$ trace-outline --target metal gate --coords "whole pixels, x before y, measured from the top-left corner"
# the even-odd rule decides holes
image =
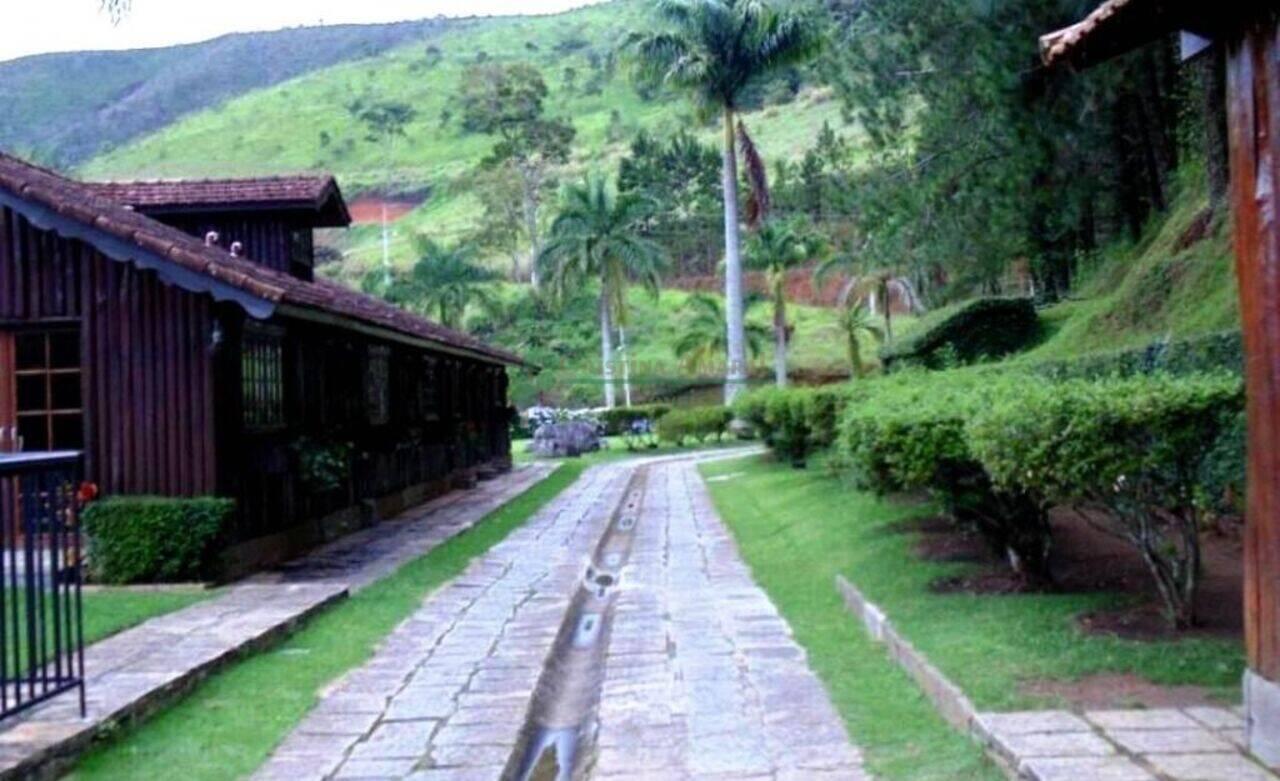
[[[82,717],[85,709],[82,594],[81,589],[81,538],[78,521],[81,456],[76,452],[28,453],[0,453],[0,598],[0,719],[12,716],[60,694],[78,690]]]

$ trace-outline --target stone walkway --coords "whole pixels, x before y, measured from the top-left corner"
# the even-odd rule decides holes
[[[213,598],[150,620],[86,648],[87,718],[81,718],[75,695],[59,697],[0,727],[0,779],[19,778],[39,772],[47,777],[74,760],[100,732],[122,722],[143,718],[236,656],[284,637],[311,615],[349,593],[389,574],[409,559],[420,556],[471,525],[550,473],[547,467],[530,467],[510,473],[467,492],[456,492],[410,510],[395,519],[339,540],[281,570],[230,586]]]
[[[540,676],[588,554],[624,493],[632,467],[617,465],[591,468],[577,483],[471,565],[464,574],[439,590],[389,636],[370,662],[336,682],[294,732],[282,742],[253,778],[286,781],[332,778],[401,778],[419,770],[414,779],[497,779],[515,749]]]
[[[1092,711],[1079,715],[1064,711],[980,714],[974,729],[1023,777],[1035,781],[1157,781],[1277,781],[1277,776],[1244,755],[1243,719],[1239,708],[1197,707],[1170,709]]]
[[[858,753],[784,621],[750,576],[714,510],[690,460],[613,463],[588,470],[577,484],[424,603],[419,611],[395,630],[368,664],[339,680],[254,777],[260,781],[322,779],[496,779],[513,776],[537,700],[556,685],[550,662],[573,632],[561,634],[590,559],[627,494],[635,471],[644,464],[649,472],[634,536],[634,551],[620,581],[594,715],[579,731],[583,746],[595,751],[579,768],[583,776],[602,779],[864,779]]]
[[[753,581],[693,464],[685,462],[651,468],[631,562],[624,576],[610,640],[600,706],[595,776],[604,779],[864,779],[859,754],[850,742],[839,717],[775,606]]]

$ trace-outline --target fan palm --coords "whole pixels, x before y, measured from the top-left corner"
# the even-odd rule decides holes
[[[822,243],[816,236],[809,236],[795,223],[770,221],[763,224],[750,240],[747,249],[747,267],[765,273],[769,299],[773,308],[775,382],[780,388],[787,385],[787,354],[790,335],[786,311],[786,284],[788,272],[816,256]]]
[[[851,372],[854,377],[862,377],[865,373],[865,364],[862,357],[862,345],[864,337],[878,343],[884,340],[884,332],[864,303],[860,301],[851,301],[842,308],[838,322],[841,332],[846,340]]]
[[[694,294],[687,299],[681,307],[683,318],[680,324],[681,335],[674,346],[674,352],[684,369],[691,373],[697,373],[715,368],[726,354],[727,329],[724,308],[718,298],[705,294]],[[760,354],[767,338],[767,329],[755,323],[744,323],[744,344],[750,357],[755,360]],[[753,297],[747,300],[747,308],[761,300]]]
[[[661,248],[636,230],[647,212],[643,200],[631,194],[620,194],[601,176],[588,176],[582,183],[569,186],[562,192],[559,212],[549,229],[547,242],[540,252],[538,262],[544,279],[548,279],[553,292],[562,297],[583,280],[595,278],[600,282],[599,312],[605,407],[615,407],[612,330],[625,325],[627,319],[626,296],[629,285],[637,281],[656,299],[664,263]]]
[[[768,0],[660,0],[656,6],[668,29],[633,38],[632,42],[641,74],[689,91],[704,116],[720,113],[723,124],[723,182],[725,241],[726,350],[726,401],[731,401],[744,386],[746,375],[746,355],[742,265],[739,240],[738,177],[735,140],[740,131],[736,117],[739,102],[746,89],[764,75],[812,56],[818,50],[821,39],[817,22],[809,16]]]

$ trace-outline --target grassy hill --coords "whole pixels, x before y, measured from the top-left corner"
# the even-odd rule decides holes
[[[157,132],[96,157],[81,167],[80,174],[91,177],[240,175],[322,169],[336,172],[348,196],[365,192],[426,194],[425,202],[396,225],[393,247],[399,260],[407,257],[409,235],[420,230],[445,239],[461,237],[475,220],[480,205],[468,190],[468,176],[493,145],[491,137],[463,132],[457,121],[440,121],[467,67],[477,62],[525,61],[538,67],[551,90],[549,113],[572,120],[577,132],[574,154],[565,176],[613,162],[636,130],[646,128],[666,132],[694,125],[692,109],[685,99],[665,94],[647,102],[639,96],[612,54],[625,33],[647,23],[647,5],[633,0],[622,0],[553,16],[480,19],[457,22],[428,39],[417,40],[372,57],[318,70],[198,112]],[[796,157],[811,144],[825,120],[840,126],[840,106],[822,90],[808,89],[785,108],[774,106],[749,114],[746,119],[767,159]],[[417,118],[390,150],[368,141],[347,107],[355,99],[405,102],[417,109]],[[353,259],[350,274],[379,256],[379,229],[365,225],[337,240]],[[720,139],[715,128],[702,129],[710,143]]]
[[[1181,191],[1168,212],[1153,219],[1139,242],[1112,245],[1099,255],[1070,300],[1049,308],[1042,315],[1047,337],[1036,348],[1020,356],[1020,360],[1058,359],[1095,352],[1142,346],[1163,337],[1182,337],[1239,327],[1237,292],[1228,216],[1223,210],[1208,220],[1208,200],[1196,171],[1185,171]]]
[[[447,20],[427,20],[392,24],[298,28],[271,32],[227,35],[201,43],[163,48],[112,52],[77,52],[34,56],[0,63],[0,103],[7,108],[0,116],[0,146],[60,166],[76,165],[102,152],[169,125],[195,110],[213,109],[226,100],[335,63],[370,57],[409,40],[420,41],[446,30],[453,23]]]

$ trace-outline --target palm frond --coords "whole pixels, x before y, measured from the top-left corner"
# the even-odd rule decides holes
[[[737,125],[738,144],[746,165],[745,170],[749,191],[746,213],[747,225],[756,230],[768,216],[771,209],[772,201],[769,185],[767,168],[744,122],[739,119]]]

